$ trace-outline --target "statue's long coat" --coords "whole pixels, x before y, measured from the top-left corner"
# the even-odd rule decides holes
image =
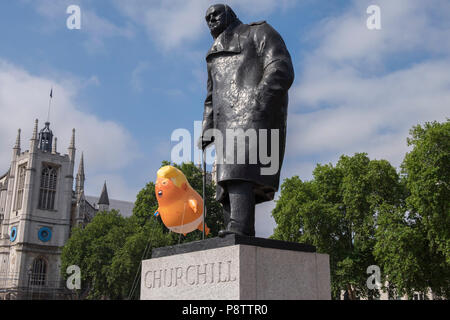
[[[272,200],[279,186],[280,171],[285,149],[287,113],[288,101],[288,91],[294,79],[294,73],[290,55],[280,35],[267,22],[260,22],[249,24],[242,24],[238,19],[226,29],[216,40],[206,56],[208,75],[208,90],[205,106],[203,122],[203,131],[205,135],[206,129],[217,129],[223,134],[223,158],[227,157],[226,150],[226,129],[255,129],[257,133],[257,143],[249,144],[250,139],[246,140],[246,164],[237,164],[237,157],[232,164],[225,158],[223,164],[218,158],[217,171],[217,200],[222,201],[227,194],[225,182],[229,180],[245,180],[253,182],[255,186],[254,190],[256,203]],[[269,155],[271,148],[271,138],[270,129],[279,129],[279,165],[275,173],[270,175],[261,175],[261,168],[270,166],[261,163],[259,157],[256,164],[249,163],[249,148],[255,148],[259,143],[259,129],[268,129],[267,140],[267,148]],[[215,143],[218,149],[217,137]],[[237,148],[235,141],[235,152]]]

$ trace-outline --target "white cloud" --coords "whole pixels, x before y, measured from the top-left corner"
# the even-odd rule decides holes
[[[414,125],[428,121],[444,121],[450,114],[450,24],[450,3],[446,1],[395,0],[378,0],[377,4],[381,7],[382,31],[369,31],[366,27],[366,9],[373,1],[355,1],[344,14],[328,18],[317,24],[303,42],[315,45],[314,49],[305,53],[305,60],[301,62],[301,72],[297,71],[297,81],[290,93],[291,100],[288,121],[288,137],[285,160],[282,171],[282,178],[297,175],[302,179],[309,180],[317,163],[336,163],[342,154],[352,155],[356,152],[367,152],[372,159],[386,159],[398,167],[408,149],[406,142],[409,130]],[[276,206],[273,201],[257,208],[256,224],[258,236],[271,236],[275,223],[269,212]]]
[[[114,24],[105,18],[99,16],[93,11],[84,9],[83,13],[82,24],[83,22],[82,28],[83,32],[88,36],[88,38],[84,45],[88,52],[96,52],[101,49],[104,49],[104,43],[105,39],[118,37],[122,37],[130,39],[134,37],[134,30],[130,24],[123,26],[118,26]]]
[[[265,238],[267,238],[272,235],[275,227],[276,226],[275,221],[271,215],[272,210],[275,208],[275,201],[270,201],[272,202],[267,202],[260,204],[256,206],[255,215],[255,236]]]
[[[364,69],[373,70],[369,64],[375,64],[376,68],[383,67],[382,63],[389,59],[391,54],[411,53],[413,51],[437,53],[448,53],[450,49],[450,43],[441,40],[448,39],[450,24],[446,18],[450,10],[450,4],[444,0],[432,0],[428,3],[418,0],[398,0],[394,1],[384,0],[376,1],[381,10],[381,21],[382,29],[378,31],[370,30],[366,27],[366,21],[369,16],[366,12],[367,7],[374,1],[357,1],[353,0],[352,5],[342,16],[325,18],[309,36],[307,40],[319,39],[319,47],[312,54],[339,65],[346,64]]]
[[[35,118],[39,119],[40,130],[47,117],[49,89],[53,86],[53,98],[50,118],[51,128],[58,140],[58,152],[63,154],[67,152],[72,132],[72,127],[76,129],[77,166],[82,151],[84,152],[86,163],[86,168],[93,176],[123,169],[139,156],[137,145],[129,132],[120,124],[113,121],[104,120],[92,114],[80,111],[75,102],[79,88],[76,84],[78,80],[50,78],[33,75],[17,66],[0,59],[0,121],[0,170],[6,172],[10,163],[10,159],[18,128],[22,128],[22,150],[28,150]]]
[[[143,91],[142,82],[142,76],[150,67],[150,65],[148,61],[142,61],[138,63],[138,64],[132,72],[131,77],[131,85],[134,91],[138,92],[142,92]]]
[[[339,154],[352,154],[356,152],[368,152],[370,157],[387,159],[398,167],[407,151],[406,140],[411,126],[428,121],[444,121],[449,115],[450,95],[450,24],[442,17],[450,16],[450,4],[437,0],[432,4],[414,0],[385,1],[381,0],[377,3],[381,8],[382,31],[369,31],[366,27],[368,1],[354,1],[352,7],[343,15],[327,19],[321,23],[309,37],[310,41],[316,38],[316,48],[306,54],[301,73],[297,74],[297,85],[291,89],[291,107],[290,111],[287,155],[290,162],[302,157],[337,160]]]
[[[170,49],[177,46],[186,41],[191,41],[204,31],[202,27],[203,17],[205,9],[208,6],[209,0],[187,1],[182,0],[156,1],[131,0],[129,1],[115,1],[114,3],[124,15],[128,17],[135,23],[140,26],[144,27],[149,36],[158,44],[159,44],[165,49]]]
[[[111,38],[120,37],[129,39],[134,37],[135,31],[130,23],[120,26],[115,24],[107,18],[99,15],[93,9],[94,2],[90,0],[61,0],[57,1],[51,0],[20,0],[24,3],[34,7],[37,13],[45,19],[45,23],[40,26],[40,31],[50,33],[66,30],[66,21],[69,16],[66,12],[69,5],[79,5],[81,12],[81,29],[69,32],[80,32],[86,36],[84,46],[89,53],[95,53],[104,50],[105,40]]]
[[[113,173],[95,173],[91,174],[91,171],[87,170],[86,173],[87,177],[85,189],[85,194],[91,196],[100,197],[104,182],[106,181],[107,185],[107,189],[109,198],[118,200],[134,202],[139,191],[129,187],[129,182],[122,175]],[[87,162],[86,168],[89,169],[89,162]]]
[[[164,50],[168,50],[183,46],[196,40],[208,33],[208,29],[204,18],[207,7],[218,2],[207,0],[160,0],[156,1],[136,0],[116,0],[114,3],[119,10],[136,24],[144,27],[150,37]],[[239,17],[242,10],[245,14],[255,15],[267,14],[277,9],[284,10],[294,5],[296,1],[290,0],[258,0],[240,1],[223,1],[223,3],[230,5]]]

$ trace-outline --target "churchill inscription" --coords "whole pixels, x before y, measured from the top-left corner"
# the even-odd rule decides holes
[[[240,277],[239,268],[239,264],[241,253],[237,245],[224,248],[204,250],[195,252],[150,259],[142,262],[142,268],[141,299],[222,299],[223,294],[228,295],[223,299],[232,299],[239,296],[239,281]]]
[[[169,288],[181,285],[190,286],[207,285],[219,283],[233,282],[237,280],[237,276],[233,271],[233,260],[223,261],[199,264],[191,264],[187,266],[176,266],[168,268],[146,271],[144,276],[145,282],[145,286],[150,289],[159,289],[163,287]]]
[[[330,299],[329,259],[327,255],[311,252],[297,251],[238,244],[223,247],[161,256],[142,261],[141,286],[141,300],[249,300]]]

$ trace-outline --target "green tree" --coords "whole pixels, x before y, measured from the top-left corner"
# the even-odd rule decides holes
[[[450,122],[444,123],[426,123],[423,127],[419,125],[413,128],[407,141],[413,148],[405,157],[402,167],[402,183],[407,191],[400,206],[394,206],[386,205],[381,208],[378,221],[378,228],[376,233],[377,241],[374,253],[383,270],[384,278],[389,285],[387,289],[394,295],[407,295],[411,297],[414,292],[427,293],[428,289],[432,290],[435,295],[449,297],[450,293],[450,237],[449,186],[450,164]]]
[[[150,258],[152,248],[169,245],[173,242],[171,235],[163,233],[156,218],[150,219],[141,226],[137,217],[123,218],[118,211],[113,210],[109,212],[99,212],[85,228],[77,227],[73,229],[72,235],[64,247],[61,258],[63,271],[70,265],[79,265],[81,272],[81,280],[82,288],[78,293],[81,298],[92,299],[127,299],[133,293],[131,298],[137,298],[139,293],[139,286],[135,287],[136,274],[143,259]],[[64,277],[68,276],[63,273]]]
[[[117,250],[113,256],[110,269],[111,271],[108,275],[108,284],[111,289],[114,296],[129,299],[139,299],[140,291],[140,269],[141,261],[151,258],[151,249],[170,245],[173,241],[171,235],[162,231],[156,218],[151,218],[141,227],[137,222],[131,223],[135,230],[126,239],[122,247]]]
[[[370,160],[366,154],[360,153],[352,157],[342,156],[334,168],[331,164],[325,165],[317,165],[313,173],[313,180],[304,182],[297,177],[286,179],[282,185],[280,197],[272,214],[277,224],[273,238],[282,240],[303,242],[316,245],[318,252],[330,254],[330,263],[333,297],[337,298],[342,290],[346,290],[350,298],[354,299],[359,296],[370,297],[377,293],[368,290],[366,284],[367,277],[366,270],[368,266],[375,264],[373,249],[375,242],[376,219],[380,206],[385,203],[395,205],[398,201],[398,195],[401,191],[396,170],[386,160]]]
[[[137,196],[133,209],[133,215],[137,218],[139,225],[144,225],[148,220],[156,211],[158,207],[158,204],[155,193],[155,184],[152,182],[148,182],[144,188],[140,190]]]
[[[408,145],[413,147],[413,150],[406,155],[402,166],[402,171],[405,176],[406,184],[410,194],[407,199],[408,209],[414,212],[421,217],[421,221],[424,226],[427,237],[430,243],[431,249],[444,256],[450,266],[450,119],[443,123],[434,122],[430,123],[425,123],[423,127],[419,125],[414,127],[410,132],[411,137],[407,139]]]
[[[116,211],[114,210],[110,212],[99,212],[85,228],[78,227],[74,228],[71,236],[63,248],[61,257],[62,265],[61,271],[66,270],[69,265],[79,265],[81,273],[82,292],[88,293],[87,299],[118,298],[112,292],[108,283],[108,276],[110,272],[110,265],[115,252],[121,247],[129,235],[131,230],[127,225],[127,220]]]
[[[421,222],[417,220],[406,211],[404,207],[397,207],[389,205],[383,205],[380,209],[378,220],[378,227],[376,233],[377,241],[374,248],[374,254],[376,259],[382,270],[382,277],[385,288],[391,297],[407,295],[411,298],[414,292],[420,292],[426,294],[430,287],[436,295],[445,295],[445,288],[449,289],[449,275],[448,268],[443,268],[443,260],[442,255],[433,254],[429,249],[429,244]]]

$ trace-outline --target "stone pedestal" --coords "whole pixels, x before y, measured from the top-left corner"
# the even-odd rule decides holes
[[[224,238],[215,238],[174,246],[155,249],[152,253],[152,259],[142,261],[141,290],[141,300],[148,300],[295,300],[305,299],[312,300],[322,300],[331,299],[329,259],[328,255],[315,253],[315,247],[307,245],[267,239],[230,235]]]

